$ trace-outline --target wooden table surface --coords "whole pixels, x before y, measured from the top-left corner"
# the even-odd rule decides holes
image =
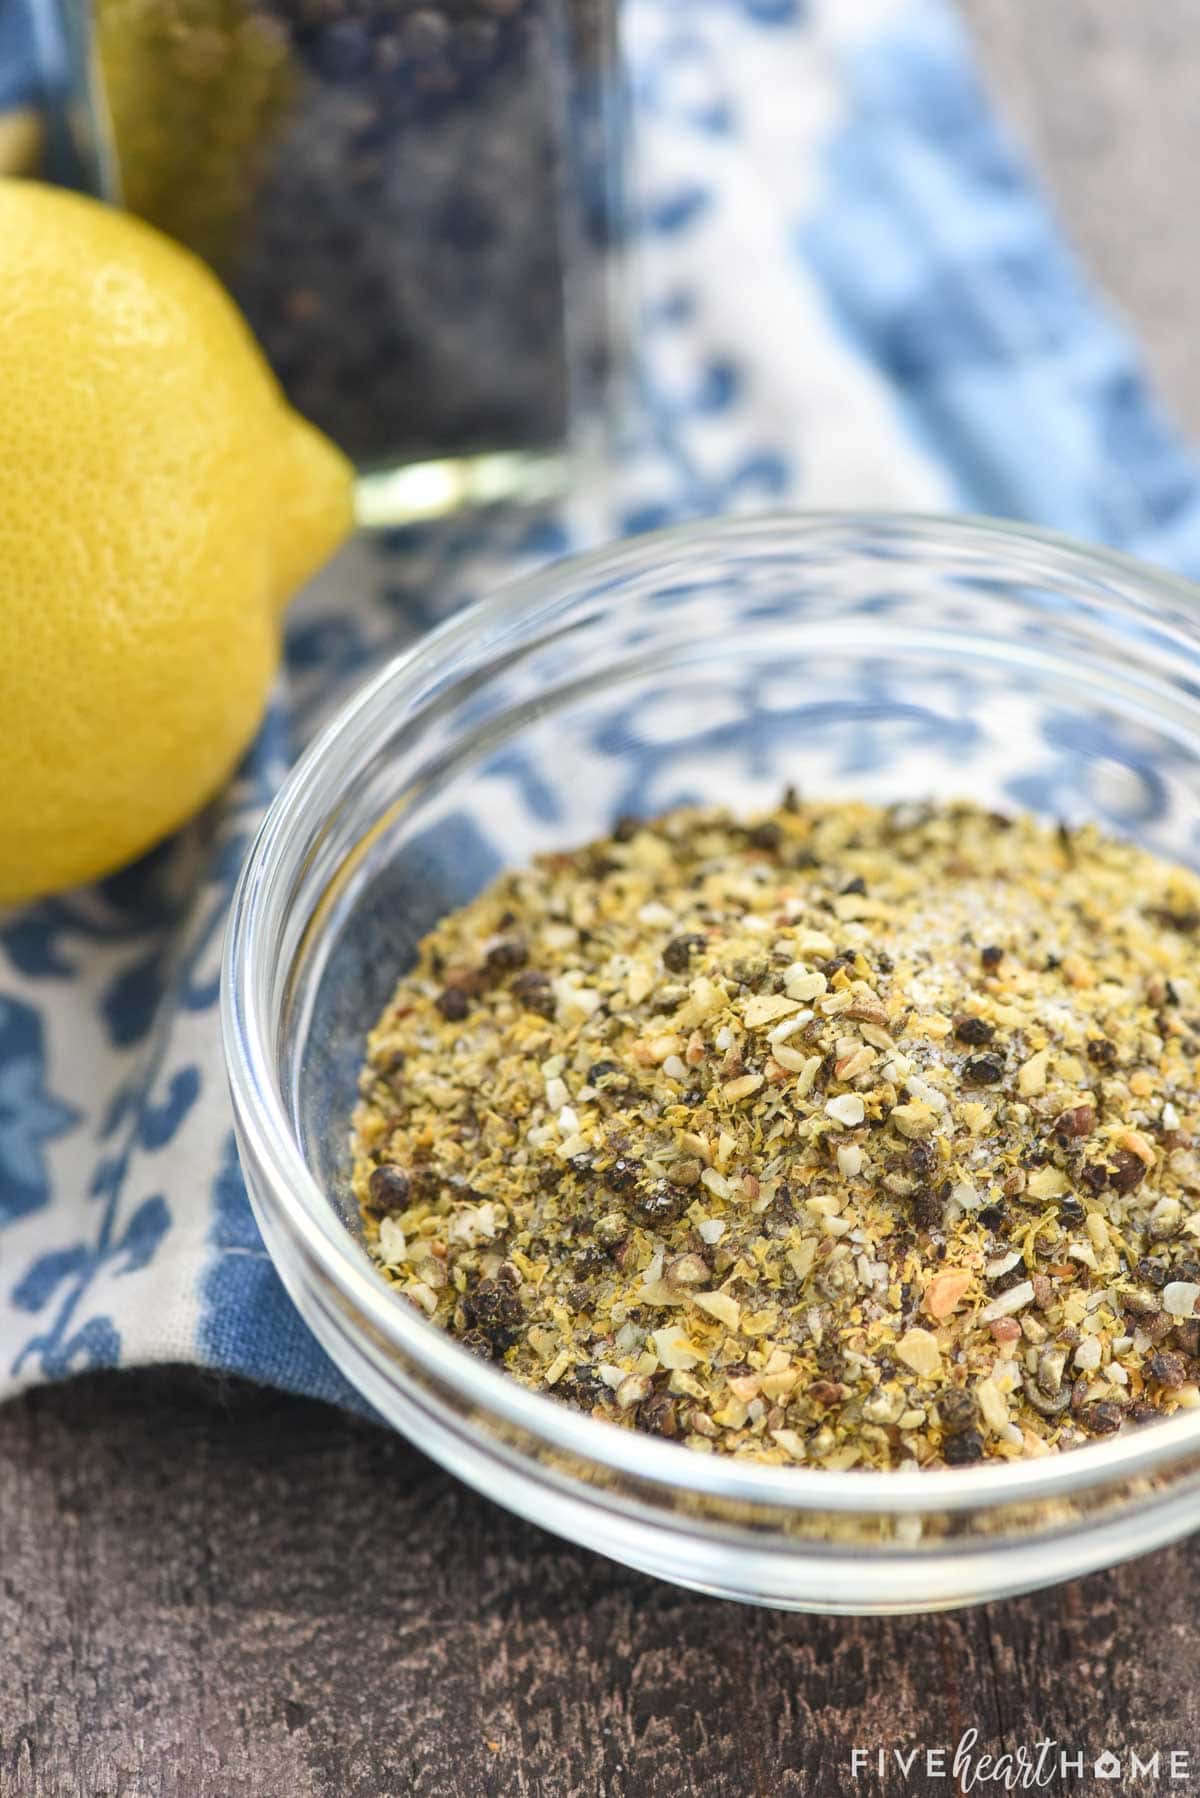
[[[920,1772],[851,1775],[851,1750],[951,1746],[969,1726],[993,1752],[1055,1737],[1075,1753],[1189,1750],[1200,1783],[1200,1541],[1043,1595],[939,1618],[838,1621],[760,1613],[692,1596],[624,1571],[519,1522],[451,1480],[399,1438],[317,1406],[178,1372],[155,1372],[38,1391],[0,1411],[0,1796],[92,1798],[482,1798],[486,1794],[614,1794],[618,1798],[743,1798],[743,1794],[947,1794],[953,1785]],[[1200,125],[1196,102],[1200,1],[962,0],[993,80],[1051,187],[1087,261],[1138,326],[1161,384],[1178,414],[1200,434],[1200,360],[1191,353],[1198,250],[1191,221]],[[1071,1794],[1127,1788],[1071,1775],[1042,1789]]]
[[[851,1750],[951,1746],[969,1725],[993,1751],[1049,1737],[1088,1752],[1200,1747],[1200,1542],[1028,1599],[933,1618],[830,1620],[763,1612],[686,1594],[560,1542],[474,1495],[390,1432],[244,1386],[222,1390],[194,1375],[164,1372],[43,1390],[0,1413],[1,1793],[135,1798],[499,1798],[511,1794],[627,1798],[835,1798],[840,1792],[949,1794],[946,1780],[850,1778]],[[1069,1779],[1049,1792],[1089,1792],[1093,1785]]]

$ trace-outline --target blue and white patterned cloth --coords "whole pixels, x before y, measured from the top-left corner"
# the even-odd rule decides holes
[[[99,885],[0,916],[0,1394],[84,1369],[169,1360],[196,1362],[336,1399],[349,1393],[292,1309],[266,1256],[249,1211],[232,1142],[217,1019],[219,947],[233,884],[249,840],[299,743],[358,668],[512,572],[601,538],[703,513],[779,505],[973,510],[1025,517],[1200,574],[1200,484],[1192,461],[1148,394],[1134,349],[1091,295],[979,89],[962,33],[943,0],[629,0],[638,123],[637,228],[641,266],[637,412],[629,445],[602,482],[550,521],[466,519],[353,544],[294,609],[284,670],[268,723],[221,804],[146,861]],[[0,0],[0,103],[27,92],[10,0]]]

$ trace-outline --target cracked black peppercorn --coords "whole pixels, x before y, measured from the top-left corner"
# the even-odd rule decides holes
[[[914,1142],[909,1149],[907,1157],[909,1166],[915,1175],[925,1178],[932,1172],[937,1163],[937,1155],[928,1143]]]
[[[910,1202],[913,1219],[918,1228],[926,1230],[934,1229],[941,1224],[944,1214],[944,1205],[942,1197],[930,1187],[919,1188],[911,1195]]]
[[[500,939],[488,951],[486,959],[489,968],[501,972],[507,972],[523,967],[528,959],[528,946],[523,936],[514,934]]]
[[[572,1264],[572,1273],[578,1281],[586,1280],[610,1265],[610,1258],[603,1246],[593,1243],[587,1245],[577,1253]]]
[[[994,945],[988,945],[980,949],[980,960],[985,969],[993,970],[999,966],[1004,956],[1004,951],[1002,947]]]
[[[1200,910],[1194,909],[1179,910],[1163,906],[1153,906],[1146,909],[1145,916],[1153,922],[1164,925],[1182,934],[1191,935],[1200,930]]]
[[[478,1335],[486,1342],[491,1359],[499,1359],[513,1342],[524,1315],[522,1303],[517,1293],[507,1280],[499,1277],[493,1280],[482,1280],[462,1297],[461,1308],[467,1332]]]
[[[1184,1385],[1188,1377],[1187,1363],[1182,1355],[1172,1351],[1160,1351],[1150,1356],[1146,1364],[1146,1373],[1151,1381],[1169,1390],[1175,1390]]]
[[[651,1187],[636,1190],[630,1206],[631,1212],[638,1221],[649,1228],[663,1228],[677,1221],[687,1208],[690,1199],[687,1191],[675,1187],[664,1181]]]
[[[635,1424],[643,1431],[670,1439],[678,1436],[679,1430],[676,1402],[668,1392],[659,1390],[652,1393],[638,1404],[635,1411]]]
[[[991,1043],[995,1034],[995,1026],[980,1017],[972,1016],[961,1016],[955,1020],[955,1035],[960,1042],[972,1047],[981,1047]]]
[[[966,1084],[981,1086],[998,1084],[1005,1076],[1005,1063],[999,1055],[992,1053],[984,1053],[968,1057],[964,1063],[962,1071],[963,1079]]]
[[[1113,1166],[1109,1175],[1109,1182],[1118,1192],[1127,1193],[1136,1189],[1146,1177],[1147,1169],[1143,1161],[1131,1151],[1119,1148],[1113,1155]]]
[[[938,1419],[944,1431],[949,1435],[957,1434],[972,1427],[977,1420],[977,1404],[972,1394],[962,1387],[952,1387],[942,1392],[935,1401]]]
[[[975,1464],[983,1458],[985,1444],[982,1436],[976,1429],[968,1429],[945,1438],[942,1447],[943,1458],[949,1466],[962,1466]]]
[[[603,1172],[600,1177],[605,1185],[615,1193],[623,1193],[633,1189],[642,1171],[642,1164],[640,1160],[619,1154],[614,1160],[608,1169]]]
[[[383,1213],[403,1209],[408,1201],[411,1188],[409,1177],[403,1169],[393,1164],[382,1164],[373,1171],[368,1182],[368,1190],[371,1209]]]
[[[465,1020],[470,1008],[470,1002],[467,995],[460,987],[455,986],[446,988],[437,998],[436,1005],[443,1018],[451,1022],[459,1022]]]
[[[705,948],[705,938],[697,934],[679,936],[668,942],[662,953],[662,961],[668,971],[677,974],[683,974],[687,972],[693,956]]]
[[[611,1391],[596,1373],[585,1367],[576,1367],[566,1374],[556,1390],[566,1399],[585,1412],[591,1412],[611,1399]]]
[[[1093,1434],[1108,1434],[1117,1431],[1124,1419],[1124,1410],[1113,1401],[1103,1400],[1093,1405],[1084,1407],[1078,1414],[1080,1422]]]
[[[527,969],[516,976],[511,987],[512,994],[524,1008],[550,1020],[554,1018],[556,1011],[556,1004],[549,977],[540,971]]]

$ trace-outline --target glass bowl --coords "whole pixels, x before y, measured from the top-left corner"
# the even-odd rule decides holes
[[[365,1035],[424,931],[508,864],[606,832],[617,815],[702,799],[747,808],[775,801],[787,782],[814,796],[854,795],[882,802],[952,797],[1100,825],[1177,859],[1200,864],[1200,631],[1193,587],[1109,553],[992,522],[834,514],[691,524],[558,565],[463,612],[370,680],[313,744],[273,804],[240,878],[227,941],[222,1017],[240,1152],[261,1232],[296,1305],[330,1355],[378,1412],[456,1474],[533,1521],[635,1567],[701,1590],[765,1604],[830,1611],[928,1610],[1025,1590],[1153,1549],[1200,1522],[1200,1411],[1187,1412],[1042,1461],[923,1472],[834,1471],[737,1463],[604,1423],[527,1389],[459,1346],[393,1292],[367,1259],[348,1182],[348,1131]]]

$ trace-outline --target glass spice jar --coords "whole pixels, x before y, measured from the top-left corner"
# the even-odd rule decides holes
[[[231,288],[294,405],[335,439],[360,467],[360,515],[370,524],[427,516],[473,500],[541,496],[562,482],[567,452],[595,436],[610,415],[619,335],[614,268],[620,229],[621,104],[614,0],[84,0],[60,0],[59,23],[75,75],[77,146],[85,184],[165,229],[207,259]]]

